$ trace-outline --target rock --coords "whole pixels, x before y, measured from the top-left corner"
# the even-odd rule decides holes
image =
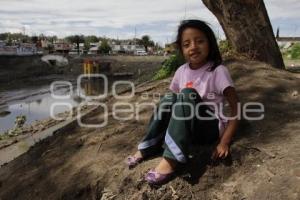
[[[103,189],[101,200],[110,200],[115,199],[117,195],[114,195],[112,191],[106,188],[104,188],[104,191]]]
[[[0,113],[0,117],[4,117],[10,114],[12,112],[8,111],[1,111]]]
[[[294,98],[298,96],[298,94],[299,96],[298,91],[296,91],[296,90],[292,92],[291,96]]]
[[[19,115],[21,116],[17,116],[15,120],[15,129],[17,129],[23,127],[24,123],[25,125],[26,120],[26,116],[24,115]]]

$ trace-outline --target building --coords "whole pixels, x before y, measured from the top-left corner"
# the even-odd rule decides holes
[[[6,46],[6,42],[1,40],[0,41],[0,48]]]
[[[0,43],[0,55],[9,55],[20,56],[24,56],[37,55],[37,48],[35,44],[27,43],[22,43],[11,46],[6,46],[4,42]]]
[[[112,54],[116,54],[120,53],[136,55],[139,53],[137,52],[146,52],[145,49],[146,48],[142,45],[127,44],[123,44],[117,45],[118,44],[114,44],[112,45],[111,46],[112,50]]]
[[[100,40],[99,42],[93,43],[91,43],[89,44],[90,48],[88,52],[89,55],[94,55],[98,54],[99,50],[99,46],[100,47],[102,43]]]
[[[99,47],[95,46],[96,47],[91,47],[88,52],[89,55],[94,55],[98,54],[99,50]]]
[[[59,41],[61,42],[56,42],[53,44],[54,48],[54,52],[59,53],[68,54],[69,52],[72,48],[72,46],[70,44],[63,41]]]
[[[36,55],[37,53],[37,49],[36,44],[26,43],[21,43],[17,48],[17,55]]]
[[[5,55],[17,55],[17,47],[15,46],[3,46],[1,47],[0,48],[0,56]]]

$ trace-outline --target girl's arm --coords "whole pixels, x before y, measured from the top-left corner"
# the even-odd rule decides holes
[[[238,103],[239,101],[235,90],[233,87],[229,87],[224,90],[224,93],[223,93],[229,103],[231,110],[230,117],[236,116],[236,118],[231,120],[229,120],[228,125],[225,130],[222,137],[221,137],[220,141],[215,150],[213,154],[213,158],[226,158],[229,153],[229,146],[233,136],[235,133],[237,129],[238,125],[238,119],[237,115],[238,109]]]

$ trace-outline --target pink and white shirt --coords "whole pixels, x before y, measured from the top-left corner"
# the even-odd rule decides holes
[[[219,120],[219,131],[220,135],[222,135],[227,125],[228,121],[223,115],[220,115],[219,109],[223,107],[225,100],[223,93],[227,87],[234,87],[233,82],[228,70],[224,65],[220,65],[212,71],[209,71],[213,64],[211,61],[199,68],[194,70],[190,68],[188,63],[185,64],[179,67],[176,72],[170,85],[170,90],[178,94],[182,89],[187,88],[194,88],[198,93],[201,97],[204,102],[208,102],[208,106],[218,115],[216,116]],[[210,105],[210,103],[214,103],[215,106]]]

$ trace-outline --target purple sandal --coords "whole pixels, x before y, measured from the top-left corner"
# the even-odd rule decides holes
[[[166,183],[167,182],[173,177],[174,173],[175,172],[171,172],[167,174],[162,174],[158,172],[153,169],[151,169],[145,176],[145,180],[151,185],[161,185]]]
[[[138,158],[134,156],[129,156],[127,159],[127,164],[129,168],[130,169],[134,168],[134,167],[143,161],[143,157],[138,157]]]

